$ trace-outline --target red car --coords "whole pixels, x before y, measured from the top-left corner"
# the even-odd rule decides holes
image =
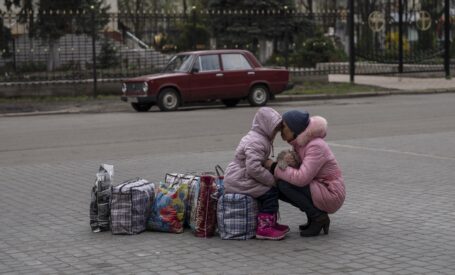
[[[231,107],[235,106],[243,99],[247,99],[252,106],[263,106],[275,95],[293,87],[289,82],[289,72],[285,69],[275,69],[263,67],[251,52],[244,50],[206,50],[180,53],[172,57],[162,73],[142,76],[125,80],[122,86],[122,101],[131,102],[132,107],[139,112],[146,112],[156,103],[161,111],[173,111],[186,102],[200,102],[216,100],[220,99],[226,106]]]

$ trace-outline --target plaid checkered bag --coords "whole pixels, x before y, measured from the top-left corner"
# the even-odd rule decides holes
[[[218,230],[221,238],[225,240],[244,240],[253,238],[256,233],[258,206],[257,201],[253,198],[247,195],[241,194],[223,194],[218,201],[217,212]]]
[[[151,205],[153,204],[155,192],[155,185],[147,180],[139,178],[135,178],[127,181],[117,186],[112,189],[111,210],[111,228],[112,234],[136,234],[140,233],[146,229],[147,220],[150,214]]]
[[[112,182],[113,172],[114,174],[113,166],[108,164],[102,164],[99,169],[99,171],[96,175],[96,180],[91,192],[90,215],[90,225],[93,232],[109,231],[110,211],[110,205]]]

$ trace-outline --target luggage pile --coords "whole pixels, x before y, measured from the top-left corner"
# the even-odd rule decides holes
[[[223,179],[224,171],[218,164],[215,168],[215,172],[209,172],[197,174],[169,173],[165,175],[164,181],[157,185],[142,178],[136,178],[125,181],[115,187],[112,182],[113,174],[113,165],[102,164],[97,174],[95,183],[92,188],[90,208],[90,224],[93,232],[109,231],[113,234],[138,234],[146,230],[175,233],[183,233],[185,227],[190,229],[195,236],[203,238],[212,237],[218,232],[222,239],[246,240],[255,237],[256,219],[258,208],[256,200],[246,195],[238,194],[224,194]]]

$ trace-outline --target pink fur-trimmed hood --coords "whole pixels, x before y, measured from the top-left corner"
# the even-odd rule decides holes
[[[320,116],[312,116],[309,123],[308,127],[293,141],[290,143],[293,145],[305,146],[309,142],[314,139],[317,138],[323,138],[326,136],[327,132],[327,120],[324,118]]]

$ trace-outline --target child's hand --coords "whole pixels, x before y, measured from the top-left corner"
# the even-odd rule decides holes
[[[264,165],[264,167],[268,170],[270,170],[271,167],[274,162],[272,159],[267,159]]]

